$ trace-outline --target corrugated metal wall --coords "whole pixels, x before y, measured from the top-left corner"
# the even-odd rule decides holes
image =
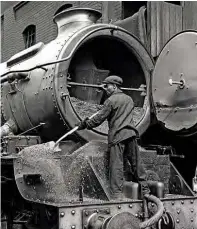
[[[197,1],[185,1],[183,7],[183,30],[189,30],[187,29],[197,30]]]
[[[179,32],[183,30],[183,21],[182,10],[182,6],[176,5],[170,3],[162,2],[148,2],[147,7],[147,25],[148,43],[148,47],[153,57],[154,57],[158,56],[161,50],[167,41],[172,37]]]

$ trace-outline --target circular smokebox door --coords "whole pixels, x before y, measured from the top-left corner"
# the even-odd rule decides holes
[[[152,85],[152,90],[154,105],[156,113],[157,118],[167,130],[173,131],[181,135],[190,135],[194,133],[197,129],[197,57],[197,32],[193,31],[187,31],[178,34],[171,39],[164,47],[160,54],[156,63],[155,68],[153,72]]]

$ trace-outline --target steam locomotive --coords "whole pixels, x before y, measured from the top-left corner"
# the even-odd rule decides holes
[[[41,42],[13,56],[0,66],[2,91],[1,96],[2,110],[1,144],[2,224],[2,228],[12,228],[16,225],[26,228],[66,228],[118,229],[123,227],[132,229],[141,228],[175,229],[182,228],[197,228],[197,198],[196,193],[197,177],[195,173],[197,161],[197,111],[196,107],[197,101],[197,80],[196,76],[197,66],[195,62],[197,58],[197,31],[185,31],[174,36],[164,47],[155,64],[152,57],[142,43],[133,35],[126,30],[113,24],[104,24],[96,23],[101,16],[101,12],[87,8],[72,8],[61,12],[54,17],[58,30],[58,37],[46,45]],[[110,74],[114,74],[122,77],[124,82],[122,90],[133,98],[136,107],[135,114],[135,126],[140,134],[140,150],[148,175],[151,192],[155,195],[146,200],[140,200],[140,189],[137,183],[131,181],[129,174],[124,173],[127,178],[123,189],[126,198],[121,201],[111,200],[109,192],[107,162],[107,128],[105,124],[100,128],[75,132],[59,143],[59,151],[52,151],[48,146],[51,141],[57,141],[60,137],[73,128],[82,119],[98,110],[105,98],[99,86],[104,78]],[[154,196],[160,198],[159,202]]]

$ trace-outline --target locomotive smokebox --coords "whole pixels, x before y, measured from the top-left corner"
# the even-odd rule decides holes
[[[7,61],[7,67],[6,71],[27,70],[39,65],[54,61],[58,61],[56,63],[32,70],[28,72],[28,76],[24,79],[17,79],[12,82],[5,82],[3,85],[3,114],[7,120],[12,119],[16,124],[20,133],[28,130],[42,123],[46,123],[41,128],[37,129],[38,133],[46,140],[56,139],[75,126],[80,120],[93,114],[101,108],[105,97],[103,91],[94,86],[101,84],[104,78],[111,74],[120,76],[124,79],[123,88],[128,88],[124,92],[132,97],[136,107],[134,113],[134,123],[141,134],[146,130],[150,123],[150,105],[149,101],[150,95],[150,73],[154,66],[152,59],[143,45],[136,37],[121,28],[111,24],[106,24],[96,23],[101,16],[100,12],[92,9],[82,8],[74,8],[61,12],[53,18],[58,27],[58,34],[56,39],[47,44],[39,43],[34,46],[15,55]],[[104,123],[102,126],[93,130],[85,130],[77,133],[77,136],[86,141],[97,139],[105,140],[107,132],[107,124]],[[66,61],[58,62],[65,57]]]

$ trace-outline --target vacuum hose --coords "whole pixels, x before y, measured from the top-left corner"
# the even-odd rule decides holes
[[[139,229],[143,229],[151,226],[157,222],[158,222],[158,221],[161,217],[163,215],[164,209],[163,203],[156,197],[152,195],[145,195],[145,199],[146,198],[149,200],[153,202],[157,205],[157,209],[158,209],[155,215],[153,216],[149,219],[141,223],[140,223],[139,227],[141,228]]]
[[[3,137],[11,134],[15,134],[16,133],[18,128],[17,127],[14,121],[10,119],[4,124],[4,125],[0,127],[0,137]]]

